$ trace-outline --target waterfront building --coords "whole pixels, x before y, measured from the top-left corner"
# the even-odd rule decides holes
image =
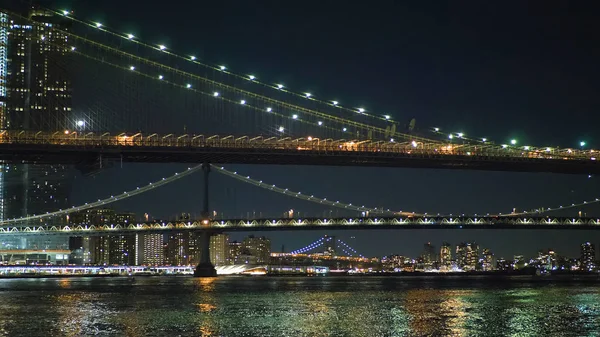
[[[136,241],[137,235],[133,234],[129,234],[125,235],[110,235],[108,240],[109,258],[109,265],[128,265],[133,266],[137,264],[136,257]]]
[[[424,249],[422,255],[423,263],[427,266],[431,267],[432,264],[436,262],[437,258],[436,260],[435,248],[430,242],[426,242],[428,243],[424,244]]]
[[[228,265],[234,265],[241,264],[243,263],[241,258],[242,246],[242,242],[233,241],[228,243],[228,247],[227,262]]]
[[[481,265],[482,265],[482,270],[485,271],[490,271],[494,270],[494,256],[492,252],[488,249],[486,248],[487,249],[483,249]]]
[[[224,265],[228,264],[229,258],[229,252],[230,248],[229,241],[229,235],[225,234],[217,234],[210,237],[210,259],[213,265],[217,266]]]
[[[441,247],[440,250],[440,265],[441,269],[448,270],[450,270],[452,266],[452,251],[450,243],[444,242]]]
[[[595,246],[589,242],[584,242],[586,243],[581,244],[581,261],[582,269],[586,270],[587,271],[591,271],[596,269],[596,265]]]
[[[241,255],[247,255],[246,262],[252,264],[258,264],[269,263],[271,251],[271,243],[269,239],[263,236],[261,237],[255,237],[254,235],[250,235],[243,240],[242,245],[242,250]]]
[[[165,264],[165,255],[164,238],[164,234],[160,233],[151,233],[149,234],[141,234],[140,242],[139,246],[141,251],[138,253],[141,257],[141,265],[148,265],[161,266]]]

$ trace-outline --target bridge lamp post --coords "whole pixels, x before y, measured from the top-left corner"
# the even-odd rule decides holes
[[[517,144],[517,140],[515,139],[513,139],[510,141],[511,145],[516,145]]]
[[[77,120],[76,123],[76,125],[80,130],[84,128],[86,123],[85,122],[84,120]]]
[[[580,144],[580,146],[582,149],[583,150],[586,144],[586,142],[585,141],[581,141]]]

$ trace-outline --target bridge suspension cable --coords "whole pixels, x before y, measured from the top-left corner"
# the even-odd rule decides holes
[[[129,33],[124,33],[110,28],[106,25],[77,17],[70,11],[47,8],[47,10],[51,11],[58,15],[66,17],[73,21],[93,29],[99,30],[112,35],[116,37],[125,39],[135,44],[154,50],[160,51],[166,54],[196,65],[221,72],[230,76],[249,81],[252,83],[266,87],[277,91],[286,93],[301,98],[309,99],[316,102],[350,112],[357,113],[372,118],[392,123],[394,121],[391,115],[383,115],[372,114],[368,112],[363,108],[357,108],[353,109],[342,106],[338,101],[332,100],[321,100],[311,94],[294,91],[282,84],[262,82],[256,75],[244,74],[234,72],[222,65],[210,64],[200,60],[195,56],[178,53],[161,44],[153,44],[143,41],[139,37]]]
[[[249,184],[271,191],[292,197],[320,204],[348,210],[367,212],[374,214],[404,216],[456,216],[459,214],[443,214],[432,212],[419,213],[415,212],[398,211],[394,211],[368,207],[364,206],[358,206],[347,203],[337,201],[333,202],[324,198],[317,197],[300,192],[292,191],[286,188],[277,187],[273,184],[266,183],[261,180],[257,180],[253,179],[249,176],[245,176],[228,170],[222,167],[211,165],[217,172]],[[551,212],[563,210],[600,203],[600,198],[596,198],[590,201],[585,201],[564,206],[552,207],[542,207],[531,209],[527,211],[508,213],[474,213],[475,216],[498,217],[508,217],[528,215],[539,215]]]
[[[291,252],[290,254],[303,254],[308,252],[316,248],[323,246],[325,237],[321,237],[320,239],[304,247]]]
[[[76,212],[98,207],[102,207],[115,202],[120,201],[170,183],[192,174],[201,170],[201,165],[191,167],[184,171],[176,173],[171,176],[148,184],[142,187],[138,187],[132,190],[123,192],[123,193],[99,200],[95,202],[86,203],[82,205],[43,214],[36,214],[28,216],[0,221],[0,225],[6,225],[21,222],[39,220],[67,215]]]
[[[354,256],[354,254],[355,254],[362,258],[363,257],[365,257],[361,254],[360,254],[353,248],[344,242],[343,240],[339,239],[336,238],[336,240],[342,244],[337,246],[342,249],[348,256]]]
[[[49,28],[69,37],[71,41],[78,41],[82,43],[127,58],[137,65],[120,65],[121,70],[128,68],[136,74],[141,72],[141,65],[145,64],[163,72],[167,71],[180,77],[190,79],[220,90],[227,91],[237,98],[242,96],[241,100],[234,99],[238,104],[249,106],[250,98],[262,102],[264,106],[257,106],[257,110],[267,114],[274,112],[276,106],[286,110],[291,114],[282,116],[290,120],[298,121],[302,118],[297,113],[303,113],[314,118],[314,123],[321,127],[326,126],[322,121],[317,121],[317,119],[329,120],[347,126],[337,131],[348,134],[353,134],[349,128],[353,127],[366,132],[395,137],[407,140],[419,140],[425,142],[435,142],[437,141],[393,131],[379,126],[375,126],[347,118],[340,117],[327,113],[295,104],[290,103],[243,89],[217,81],[148,59],[125,51],[121,49],[108,46],[85,37],[80,36],[69,31],[65,31],[55,27]],[[167,79],[157,71],[154,75],[147,74],[148,77],[156,81],[163,81]],[[212,94],[217,99],[222,99],[224,93],[215,90]],[[72,50],[82,55],[80,46],[74,44]],[[178,84],[188,89],[193,89],[192,85],[183,83]],[[168,52],[160,46],[153,48],[163,52]],[[108,61],[103,60],[107,64],[114,64]],[[204,94],[211,94],[205,90]]]

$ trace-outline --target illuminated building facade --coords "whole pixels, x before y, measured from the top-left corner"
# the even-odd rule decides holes
[[[141,234],[140,242],[139,246],[141,251],[137,254],[141,256],[141,264],[146,265],[156,265],[161,266],[165,264],[165,258],[164,235],[161,233],[153,233],[151,234]]]
[[[581,244],[581,261],[582,267],[584,270],[591,271],[596,269],[596,265],[595,246],[589,242],[588,242]]]
[[[176,266],[189,265],[197,264],[199,260],[199,250],[197,237],[196,233],[189,231],[182,232],[176,232],[168,235],[165,252],[165,263]]]
[[[133,234],[129,234],[127,235],[110,235],[108,238],[109,262],[110,265],[136,265],[136,241],[137,235]]]
[[[233,241],[234,242],[229,242],[228,247],[228,263],[226,264],[232,265],[241,264],[243,263],[241,259],[242,251],[242,244],[241,242]]]
[[[423,261],[426,265],[430,265],[434,263],[437,259],[436,260],[435,248],[430,242],[426,242],[428,243],[424,244],[424,248],[422,256]]]
[[[67,69],[70,48],[67,35],[52,30],[52,27],[59,26],[63,29],[68,29],[68,21],[48,11],[33,9],[28,14],[30,21],[0,13],[0,129],[18,129],[48,131],[63,131],[72,126],[71,96],[72,86]],[[1,164],[0,169],[0,218],[6,219],[48,212],[69,207],[70,184],[67,174],[68,168],[62,165],[17,164]],[[58,237],[49,245],[68,247],[68,238]],[[21,250],[41,244],[24,237]]]
[[[224,265],[228,264],[229,257],[228,252],[229,254],[229,236],[226,234],[217,234],[210,237],[210,259],[212,263],[216,266]]]
[[[466,265],[462,268],[465,270],[472,271],[478,269],[479,255],[479,247],[476,243],[472,242],[473,243],[467,243],[466,246],[466,254],[465,252],[466,260]]]
[[[490,271],[494,270],[494,256],[492,252],[488,249],[483,249],[482,255],[482,259],[481,263],[483,272],[484,271]]]
[[[448,269],[452,268],[452,249],[450,244],[446,242],[444,242],[441,247],[440,250],[440,264],[441,268]]]
[[[271,244],[270,239],[264,237],[255,237],[254,235],[250,235],[243,240],[242,245],[242,255],[248,255],[252,257],[251,264],[258,264],[269,263],[270,259],[271,251]]]
[[[464,269],[467,263],[467,254],[466,256],[467,250],[467,244],[465,243],[461,243],[457,245],[456,250],[456,263],[458,268]]]

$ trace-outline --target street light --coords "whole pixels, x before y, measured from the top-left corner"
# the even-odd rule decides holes
[[[585,141],[581,141],[580,144],[581,147],[583,148],[586,144],[586,142]]]
[[[85,126],[85,121],[83,120],[78,120],[76,123],[77,126],[80,127],[80,128]]]
[[[510,141],[511,145],[516,145],[517,144],[517,140],[515,139],[513,139]]]

